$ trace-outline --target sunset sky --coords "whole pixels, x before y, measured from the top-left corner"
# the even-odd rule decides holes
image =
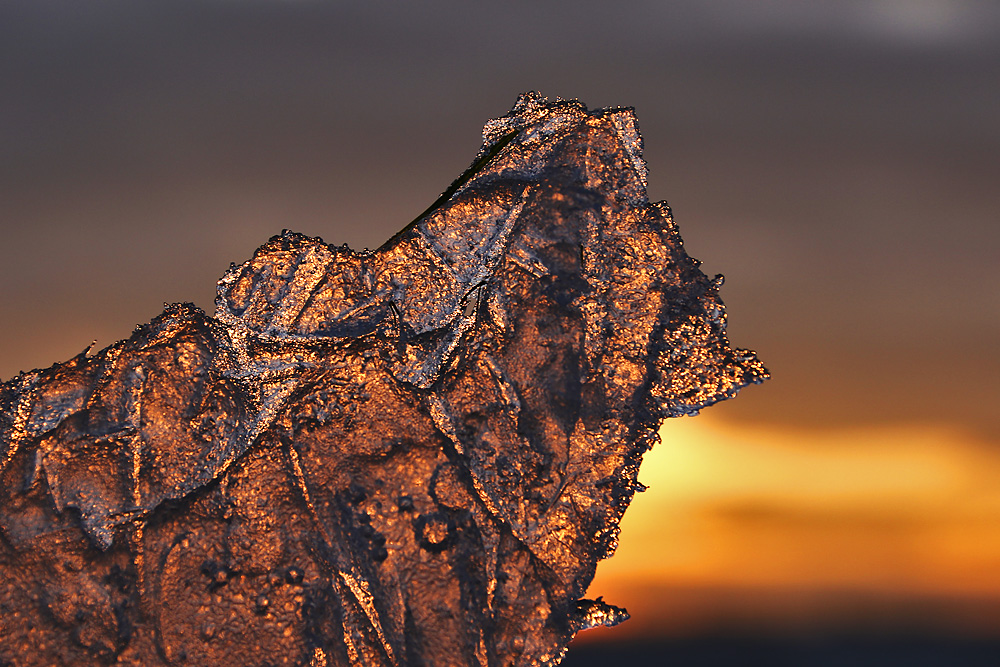
[[[651,198],[669,200],[689,251],[710,275],[724,273],[731,340],[758,352],[774,379],[698,416],[664,424],[662,444],[648,455],[639,478],[650,486],[625,517],[619,555],[601,565],[590,593],[631,609],[633,620],[592,637],[676,637],[728,629],[776,634],[827,629],[912,630],[1000,637],[1000,119],[1000,3],[966,0],[618,2],[349,3],[296,0],[101,2],[26,0],[0,4],[0,378],[67,359],[96,341],[106,346],[159,313],[164,302],[191,301],[211,311],[217,277],[284,227],[359,247],[376,247],[423,210],[469,163],[479,147],[483,122],[505,113],[523,90],[580,99],[590,106],[634,105],[644,138]]]

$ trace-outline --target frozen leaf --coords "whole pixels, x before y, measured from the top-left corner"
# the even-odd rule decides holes
[[[429,210],[376,251],[357,251],[285,231],[220,279],[214,318],[190,305],[174,305],[126,341],[11,380],[0,389],[0,659],[15,665],[86,664],[307,665],[541,665],[558,663],[577,630],[623,621],[627,613],[602,601],[582,600],[599,560],[613,553],[621,517],[636,490],[639,465],[664,417],[692,414],[768,376],[752,352],[729,347],[718,287],[685,252],[666,204],[648,202],[640,139],[631,109],[587,110],[582,104],[525,94],[508,115],[486,124],[483,147],[473,164]]]

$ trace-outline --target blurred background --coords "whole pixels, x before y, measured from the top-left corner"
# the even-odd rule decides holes
[[[575,641],[565,664],[579,666],[623,659],[630,664],[723,665],[993,665],[1000,654],[1000,224],[1000,2],[963,0],[767,0],[340,3],[303,0],[128,0],[0,2],[0,379],[70,358],[94,340],[103,348],[159,313],[164,302],[191,301],[211,312],[217,277],[284,227],[357,248],[376,247],[423,210],[473,160],[485,120],[504,114],[523,90],[582,100],[590,106],[634,105],[644,137],[651,198],[669,200],[689,250],[708,274],[724,273],[732,343],[758,350],[774,379],[698,416],[664,424],[661,444],[648,455],[639,478],[650,486],[625,517],[618,555],[602,564],[588,594],[628,608],[633,618],[617,628],[586,631]]]

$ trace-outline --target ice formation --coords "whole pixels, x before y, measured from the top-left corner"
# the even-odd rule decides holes
[[[485,125],[483,147],[471,166],[428,211],[375,251],[354,251],[286,230],[220,279],[214,317],[189,304],[174,305],[122,342],[0,385],[0,663],[16,665],[545,665],[558,663],[576,631],[626,618],[625,611],[584,597],[598,561],[614,552],[619,521],[636,490],[641,455],[655,442],[662,418],[691,414],[768,376],[752,352],[729,347],[718,287],[685,252],[667,204],[648,202],[641,141],[631,108],[589,110],[577,101],[553,100],[522,94],[510,113]]]

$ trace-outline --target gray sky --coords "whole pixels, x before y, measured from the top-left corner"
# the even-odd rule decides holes
[[[95,339],[106,346],[157,314],[165,301],[192,301],[209,310],[221,272],[285,227],[357,247],[376,247],[426,206],[472,161],[485,120],[505,113],[522,90],[579,98],[591,106],[634,105],[645,139],[652,197],[670,201],[689,249],[709,273],[724,272],[733,343],[757,349],[776,378],[713,410],[734,420],[823,425],[867,422],[926,421],[964,424],[1000,440],[1000,357],[995,350],[1000,328],[1000,194],[1000,3],[917,0],[806,2],[787,0],[674,2],[334,3],[299,1],[47,2],[0,2],[0,251],[0,377],[67,359]]]

